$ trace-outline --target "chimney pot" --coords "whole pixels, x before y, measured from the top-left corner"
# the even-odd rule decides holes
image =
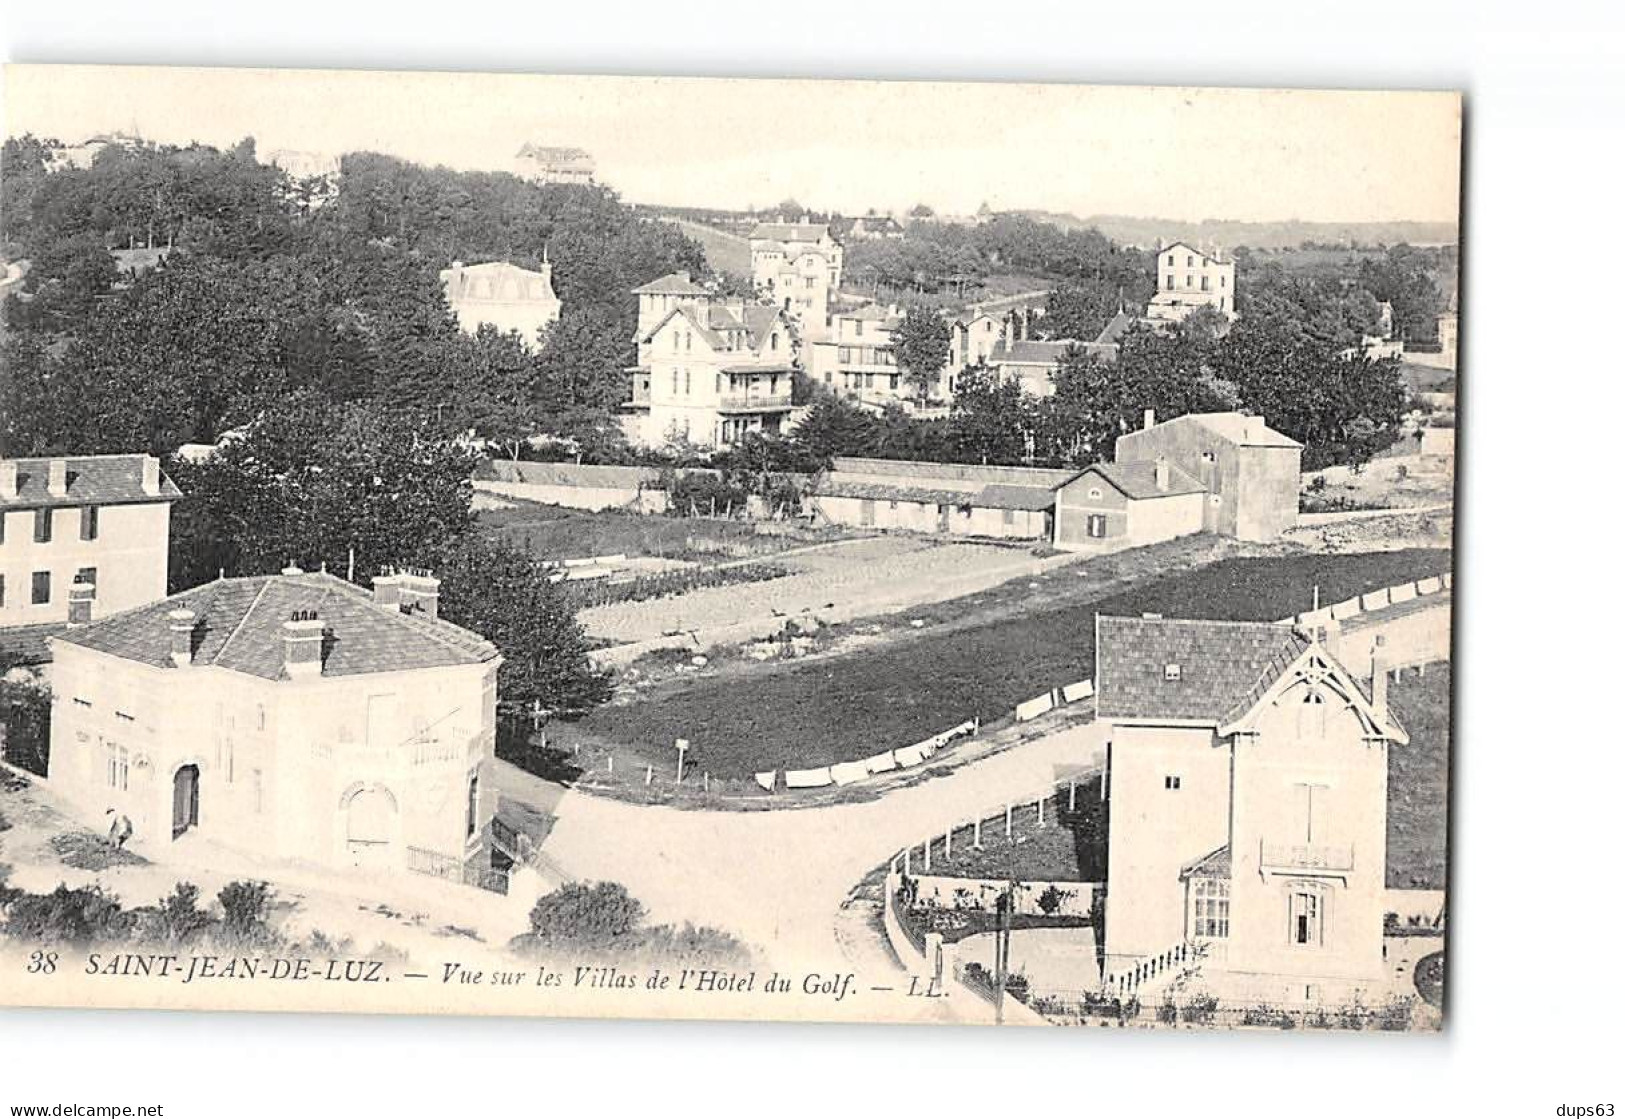
[[[1148,430],[1155,425],[1155,410],[1152,408],[1145,408],[1143,416],[1143,429]]]
[[[161,489],[161,477],[159,460],[155,456],[145,455],[142,461],[142,491],[149,496],[157,496]]]
[[[178,608],[168,612],[170,643],[170,658],[175,667],[189,667],[193,661],[192,642],[196,619],[195,612],[187,608]]]
[[[286,576],[297,576],[305,573],[297,564],[290,562],[289,565],[282,569],[280,574]]]
[[[437,620],[440,580],[427,570],[415,570],[400,575],[399,607],[403,613],[421,613],[431,621]]]
[[[372,579],[374,604],[380,606],[399,610],[401,605],[401,587],[403,576],[395,574],[392,569],[384,568]]]
[[[58,458],[49,460],[48,469],[48,491],[51,496],[58,497],[67,496],[67,463],[65,459]]]
[[[0,461],[0,499],[15,499],[18,495],[18,465],[15,460]]]

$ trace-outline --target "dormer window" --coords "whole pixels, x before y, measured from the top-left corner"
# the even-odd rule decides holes
[[[1167,663],[1164,667],[1164,680],[1167,682],[1178,682],[1181,678],[1181,666],[1177,663]]]

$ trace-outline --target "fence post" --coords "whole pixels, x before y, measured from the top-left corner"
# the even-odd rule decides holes
[[[982,849],[981,837],[981,820],[979,816],[973,822],[973,838],[972,847],[978,850]]]
[[[607,766],[607,772],[612,775],[614,771],[614,758],[612,753],[608,755]]]
[[[1005,810],[1005,837],[1008,841],[1012,835],[1012,805],[1007,803]]]
[[[945,833],[944,856],[944,861],[947,862],[951,861],[952,853],[952,842],[953,828],[951,825]]]
[[[906,876],[911,873],[911,862],[912,848],[905,848],[902,853],[903,865],[903,872]]]
[[[924,873],[930,873],[931,869],[931,849],[932,843],[929,836],[924,846],[923,861],[922,865]]]
[[[1044,827],[1044,822],[1043,799],[1040,798],[1035,802],[1037,815],[1036,824],[1038,828]]]
[[[1069,813],[1076,811],[1076,792],[1077,784],[1075,780],[1071,780],[1069,784],[1068,809]]]
[[[647,766],[645,782],[646,786],[652,784],[652,764]]]

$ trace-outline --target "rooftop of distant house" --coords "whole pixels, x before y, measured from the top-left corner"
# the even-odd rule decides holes
[[[156,602],[63,631],[55,640],[159,668],[175,668],[172,639],[175,611],[189,611],[191,666],[212,666],[271,681],[287,680],[284,624],[297,617],[319,618],[322,633],[321,676],[336,677],[478,664],[498,659],[496,647],[478,635],[438,618],[427,598],[438,596],[438,582],[423,573],[381,576],[371,592],[325,572],[307,573],[292,569],[280,574],[220,579]]]
[[[708,289],[694,282],[689,272],[685,270],[664,275],[633,290],[634,294],[702,296],[709,294]]]
[[[750,240],[764,240],[786,242],[818,242],[829,236],[829,225],[825,223],[764,222],[757,225],[750,234]]]
[[[1169,475],[1166,488],[1159,486],[1157,480],[1157,463],[1150,460],[1128,462],[1102,462],[1094,464],[1075,474],[1068,481],[1093,473],[1097,474],[1130,499],[1140,500],[1205,492],[1206,486],[1171,463],[1163,463]]]
[[[1301,444],[1280,432],[1270,428],[1263,418],[1232,411],[1228,412],[1192,413],[1167,421],[1171,423],[1186,421],[1198,423],[1232,443],[1240,446],[1298,448]]]
[[[0,508],[13,509],[168,502],[184,496],[177,486],[163,474],[156,458],[141,454],[120,454],[112,455],[0,459]],[[59,475],[60,485],[53,485],[53,470]]]
[[[519,149],[516,158],[531,158],[550,163],[591,162],[592,155],[583,148],[571,146],[546,146],[527,142]]]
[[[1116,351],[1116,344],[1089,342],[1067,339],[1050,341],[1024,340],[1009,341],[1001,340],[996,344],[989,357],[989,364],[1041,365],[1053,366],[1074,349],[1086,354],[1110,354]]]

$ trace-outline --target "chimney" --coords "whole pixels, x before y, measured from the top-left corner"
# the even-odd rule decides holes
[[[1143,416],[1143,429],[1148,430],[1152,428],[1155,424],[1155,410],[1152,408],[1145,408]]]
[[[92,619],[92,611],[96,590],[95,583],[76,581],[70,586],[68,600],[68,626],[73,627],[88,624]]]
[[[320,676],[322,671],[323,625],[316,609],[294,610],[289,618],[282,626],[285,671],[291,680]]]
[[[427,570],[409,571],[400,577],[400,608],[403,613],[419,613],[431,621],[437,620],[440,580]]]
[[[143,493],[149,496],[158,496],[161,489],[161,477],[159,460],[155,456],[145,455],[142,460],[142,478],[141,483]]]
[[[18,495],[18,463],[13,460],[0,461],[0,499],[15,499]]]
[[[49,461],[48,468],[48,493],[54,497],[64,497],[67,493],[67,464],[65,459],[56,458]]]
[[[379,606],[399,610],[401,606],[402,583],[405,577],[394,573],[392,569],[386,568],[372,579],[374,603]]]
[[[1156,488],[1162,492],[1167,492],[1170,484],[1170,469],[1168,461],[1165,456],[1157,456],[1154,467]]]
[[[1373,705],[1380,718],[1386,719],[1388,715],[1388,660],[1385,647],[1385,637],[1379,634],[1375,637],[1372,654],[1372,689]]]
[[[178,608],[168,612],[171,662],[177,667],[184,668],[192,665],[193,655],[192,643],[196,618],[195,612],[186,608]]]

